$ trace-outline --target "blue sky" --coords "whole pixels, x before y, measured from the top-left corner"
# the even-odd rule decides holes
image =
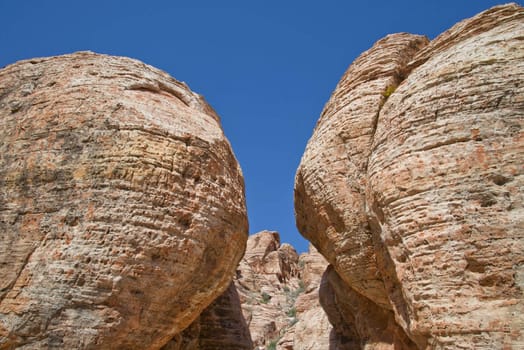
[[[293,205],[293,185],[296,168],[319,115],[339,79],[350,63],[377,40],[390,33],[409,32],[434,37],[457,22],[504,1],[461,0],[417,1],[272,1],[160,1],[108,0],[72,1],[0,0],[0,67],[27,58],[62,54],[82,50],[133,57],[166,71],[179,80],[186,81],[193,91],[202,94],[221,116],[224,130],[244,171],[251,234],[266,229],[280,231],[282,242],[290,242],[300,252],[307,250],[307,243],[295,228]]]

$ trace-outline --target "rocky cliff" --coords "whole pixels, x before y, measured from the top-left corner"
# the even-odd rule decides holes
[[[327,264],[323,258],[314,249],[308,253],[298,255],[293,247],[285,243],[281,245],[279,234],[273,231],[263,231],[249,237],[245,255],[239,265],[235,279],[235,284],[239,293],[243,312],[249,328],[255,349],[308,350],[325,348],[331,328],[325,314],[318,303],[318,291],[321,275]]]
[[[328,265],[325,260],[312,246],[309,252],[298,255],[294,248],[288,244],[281,244],[279,233],[272,231],[262,231],[249,237],[245,255],[238,267],[234,281],[226,292],[207,308],[197,320],[181,334],[174,338],[163,350],[243,349],[248,350],[307,350],[328,349],[330,345],[331,326],[326,315],[319,302],[319,288],[323,272]]]
[[[76,54],[18,62],[0,70],[0,349],[158,349],[193,322],[210,303],[226,290],[244,251],[247,238],[247,224],[242,173],[224,135],[217,116],[202,98],[165,73],[135,60],[83,52]]]
[[[524,348],[524,254],[524,196],[524,141],[522,128],[524,123],[524,9],[516,4],[499,6],[459,23],[432,41],[418,35],[394,34],[381,40],[355,60],[340,81],[321,115],[298,168],[295,185],[295,201],[297,225],[302,234],[311,241],[332,265],[324,277],[321,300],[335,328],[334,346],[354,348],[485,349]]]

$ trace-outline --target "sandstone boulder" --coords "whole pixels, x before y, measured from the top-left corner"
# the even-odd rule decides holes
[[[47,348],[82,349],[158,349],[189,325],[210,303],[226,290],[245,248],[247,225],[242,174],[214,111],[201,97],[163,72],[132,59],[83,52],[63,56],[22,61],[0,70],[0,349],[32,349]]]
[[[519,348],[524,346],[524,303],[523,298],[524,230],[524,140],[523,136],[524,112],[524,9],[515,4],[496,7],[458,24],[429,43],[425,38],[408,34],[391,35],[379,41],[352,64],[338,85],[320,118],[297,171],[295,187],[295,203],[298,228],[319,250],[334,267],[327,277],[332,293],[365,298],[358,306],[371,302],[366,312],[354,309],[351,318],[339,320],[362,348],[382,343],[395,347],[394,334],[403,340],[402,330],[418,348]],[[388,315],[376,327],[389,330],[381,338],[362,344],[363,331],[355,321],[355,316],[378,320],[389,309],[397,324],[392,326]],[[332,310],[348,308],[332,305]]]

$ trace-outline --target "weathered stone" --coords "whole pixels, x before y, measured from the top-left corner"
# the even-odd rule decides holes
[[[165,73],[135,60],[83,52],[70,55],[19,62],[0,70],[0,305],[0,349],[62,348],[67,349],[157,349],[186,327],[228,287],[245,247],[247,228],[242,174],[220,126],[218,117],[202,98]]]
[[[379,111],[386,98],[385,92],[398,84],[407,73],[406,66],[415,54],[428,41],[424,37],[407,34],[389,35],[375,44],[373,48],[362,54],[350,67],[344,75],[322,113],[314,133],[308,144],[297,173],[295,206],[299,231],[314,244],[339,273],[342,278],[356,290],[384,307],[389,307],[386,291],[377,269],[374,248],[365,208],[365,192],[367,164]]]
[[[263,348],[273,342],[276,343],[291,325],[294,320],[294,315],[287,315],[293,307],[296,297],[293,293],[299,289],[300,276],[298,269],[298,255],[295,250],[286,244],[281,245],[279,233],[271,231],[264,231],[249,236],[245,255],[239,265],[235,279],[235,283],[240,296],[243,313],[249,328],[255,349]]]
[[[381,111],[368,168],[367,202],[372,214],[377,237],[382,242],[378,260],[398,321],[420,347],[495,348],[524,346],[524,281],[524,203],[523,199],[524,177],[524,45],[524,9],[515,4],[493,9],[457,25],[436,39],[415,58],[415,69],[390,97]]]
[[[366,297],[358,305],[370,301],[368,314],[355,308],[351,317],[364,315],[370,320],[391,309],[397,323],[419,348],[519,348],[524,346],[524,305],[523,296],[524,236],[523,160],[524,72],[524,9],[515,4],[496,7],[458,24],[428,44],[424,38],[405,34],[387,36],[358,58],[341,80],[322,114],[297,171],[295,194],[297,225],[333,266],[343,283],[331,283],[331,288],[351,298]],[[357,330],[357,338],[365,334],[365,329]],[[380,326],[391,324],[389,316]],[[340,319],[344,326],[354,321]]]
[[[252,350],[253,346],[248,328],[242,313],[240,299],[234,283],[231,283],[227,290],[209,306],[205,309],[197,320],[183,332],[170,341],[162,350],[211,350],[215,349],[234,350]]]
[[[304,288],[304,292],[298,295],[294,305],[296,312],[296,317],[297,321],[292,328],[286,333],[281,342],[281,350],[308,350],[327,349],[338,350],[332,347],[330,336],[332,331],[332,327],[325,312],[319,302],[319,290],[323,273],[327,266],[327,262],[319,252],[311,245],[308,252],[300,255],[299,261],[300,273]],[[289,345],[285,348],[286,340]]]
[[[243,313],[249,327],[253,342],[254,349],[264,349],[271,347],[280,350],[308,350],[328,348],[331,328],[327,316],[320,306],[318,296],[318,289],[322,274],[328,264],[325,260],[312,246],[308,253],[304,253],[299,256],[289,244],[280,244],[280,238],[278,232],[262,231],[249,237],[245,256],[239,265],[235,281],[241,300]]]

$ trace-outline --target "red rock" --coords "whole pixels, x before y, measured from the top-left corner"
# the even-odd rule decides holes
[[[234,283],[231,283],[226,291],[202,312],[198,319],[194,321],[191,325],[180,334],[174,337],[162,350],[189,350],[193,349],[204,350],[222,349],[225,350],[253,350],[253,345],[250,333],[242,313],[240,299]]]

